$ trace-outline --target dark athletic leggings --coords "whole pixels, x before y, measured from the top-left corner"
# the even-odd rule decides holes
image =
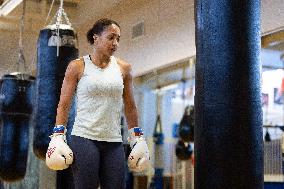
[[[96,141],[72,135],[71,138],[70,147],[74,154],[74,160],[71,166],[72,172],[73,173],[75,189],[96,189],[99,185],[101,189],[124,189],[125,182],[125,167],[124,150],[123,146],[121,142],[112,142]]]

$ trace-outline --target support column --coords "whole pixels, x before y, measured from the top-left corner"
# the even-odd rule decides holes
[[[263,189],[263,151],[262,128],[261,89],[260,85],[261,79],[260,50],[260,0],[195,0],[196,44],[197,57],[196,74],[195,117],[196,122],[195,135],[195,189]]]

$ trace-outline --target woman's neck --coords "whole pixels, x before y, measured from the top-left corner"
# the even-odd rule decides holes
[[[91,59],[93,63],[99,66],[104,66],[104,65],[109,63],[110,61],[110,57],[102,54],[100,54],[95,51],[91,54]]]

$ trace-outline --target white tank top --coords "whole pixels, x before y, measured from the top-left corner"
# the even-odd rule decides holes
[[[85,63],[84,72],[78,83],[76,93],[77,102],[76,115],[71,135],[79,136],[93,140],[113,142],[122,142],[120,120],[120,116],[123,100],[122,101],[123,89],[124,87],[122,74],[115,58],[112,55],[109,63],[106,68],[100,68],[94,64],[92,62],[89,55],[83,57]]]

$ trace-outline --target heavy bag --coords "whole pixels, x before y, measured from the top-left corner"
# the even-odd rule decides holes
[[[78,57],[78,50],[76,47],[76,35],[71,28],[59,28],[59,41],[56,35],[56,29],[45,28],[41,30],[37,44],[37,70],[36,93],[36,98],[34,126],[34,131],[33,150],[36,156],[40,159],[45,160],[45,156],[48,146],[50,140],[49,135],[52,134],[52,130],[55,124],[56,114],[58,104],[60,96],[61,87],[67,66],[70,62]],[[69,113],[67,141],[70,139],[70,132],[71,132],[75,117],[74,99]],[[57,45],[59,42],[59,56],[57,56]]]
[[[185,143],[181,140],[179,140],[176,145],[176,147],[175,152],[176,150],[176,157],[177,155],[178,159],[183,160],[187,160],[191,158],[193,151],[191,146],[190,143]]]
[[[153,134],[153,138],[156,145],[159,145],[164,143],[164,135],[162,130],[162,126],[160,116],[159,114],[157,117],[156,123]]]
[[[149,189],[161,189],[165,188],[163,186],[163,173],[164,169],[159,168],[155,168],[155,172],[153,178],[152,176],[152,180],[149,186]]]
[[[185,142],[193,142],[194,140],[194,107],[192,106],[187,106],[185,109],[185,111],[179,126],[179,137]]]
[[[173,123],[172,128],[172,137],[174,138],[178,138],[179,136],[178,131],[179,133],[179,124],[177,123]]]
[[[32,112],[33,108],[34,90],[34,77],[25,74],[17,73],[9,74],[3,76],[1,80],[1,88],[0,113],[1,121],[0,152],[0,176],[2,180],[7,181],[14,181],[19,180],[24,178],[26,171],[27,160],[28,156],[29,136],[29,129]]]
[[[165,165],[164,152],[164,135],[162,131],[162,127],[160,117],[158,114],[156,125],[153,136],[155,144],[154,149],[154,164],[155,172],[149,187],[151,189],[163,189],[163,173]]]

